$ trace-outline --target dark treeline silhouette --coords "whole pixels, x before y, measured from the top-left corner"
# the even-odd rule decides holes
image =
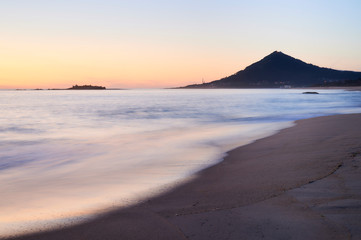
[[[96,90],[100,89],[98,90],[106,89],[105,87],[101,86],[84,85],[81,86],[75,85],[70,88],[67,89],[70,90],[89,90],[98,89]]]

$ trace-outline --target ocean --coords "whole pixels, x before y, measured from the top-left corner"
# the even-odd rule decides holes
[[[166,190],[189,179],[198,171],[221,161],[226,152],[236,147],[273,134],[281,129],[293,126],[295,120],[320,116],[361,112],[361,101],[360,92],[337,90],[316,90],[321,94],[301,94],[306,90],[296,89],[154,89],[150,90],[86,90],[82,91],[60,90],[56,91],[40,90],[28,90],[24,91],[0,90],[0,237],[79,222],[103,211],[132,204],[145,198]]]

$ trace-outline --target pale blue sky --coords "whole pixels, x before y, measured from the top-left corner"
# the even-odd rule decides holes
[[[0,69],[5,69],[6,76],[0,76],[0,86],[9,85],[9,81],[20,82],[19,71],[28,72],[29,82],[42,78],[41,85],[48,83],[60,84],[71,76],[82,81],[106,79],[107,84],[113,86],[169,86],[198,81],[202,78],[213,80],[232,74],[275,50],[278,50],[307,62],[326,67],[349,70],[361,71],[361,13],[361,1],[208,1],[202,0],[162,1],[128,0],[130,1],[101,0],[2,0],[0,4],[0,49],[6,52],[5,56],[14,61],[13,66],[4,59],[0,62]],[[51,73],[40,74],[45,67],[53,69],[57,77],[52,78]],[[142,74],[135,69],[145,69],[146,73]],[[29,59],[34,59],[33,65],[28,65]],[[19,64],[15,66],[17,58]]]

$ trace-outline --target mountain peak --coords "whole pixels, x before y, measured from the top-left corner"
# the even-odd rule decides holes
[[[252,64],[244,69],[244,71],[248,72],[250,71],[254,72],[263,71],[267,69],[269,71],[273,71],[282,68],[292,68],[297,65],[297,66],[302,65],[307,65],[306,63],[300,60],[294,58],[281,52],[282,51],[274,51],[259,61]]]
[[[288,55],[283,53],[284,52],[279,51],[275,51],[273,52],[262,59],[270,58],[274,58],[285,57],[294,59],[294,58]]]
[[[275,51],[270,54],[268,55],[282,55],[280,54],[286,55],[284,54],[280,51]]]

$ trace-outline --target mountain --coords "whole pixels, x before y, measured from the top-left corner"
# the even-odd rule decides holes
[[[356,79],[361,78],[361,72],[345,71],[336,70],[328,68],[324,68],[309,64],[278,51],[275,51],[261,60],[230,76],[214,81],[208,83],[189,85],[182,88],[276,88],[288,86],[295,87],[307,87],[319,84]]]

